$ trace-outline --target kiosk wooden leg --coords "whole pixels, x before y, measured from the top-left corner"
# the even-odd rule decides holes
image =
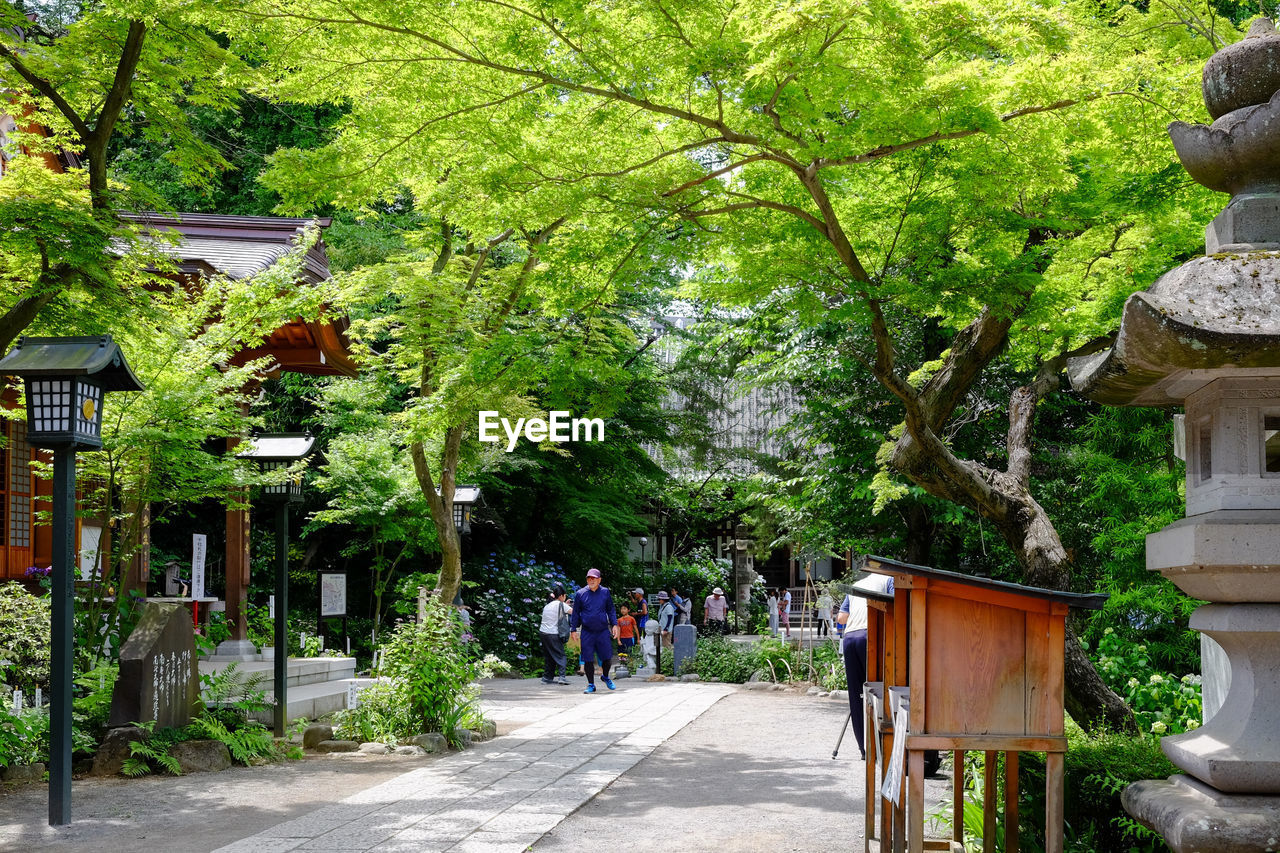
[[[998,751],[987,750],[984,755],[983,818],[983,842],[982,846],[984,851],[996,851],[996,832],[997,820],[996,805],[997,783],[997,765]]]
[[[923,853],[924,847],[924,750],[910,750],[907,754],[908,791],[907,806],[908,833],[908,848],[911,853]]]
[[[899,795],[893,806],[893,839],[892,850],[896,853],[906,853],[906,814],[907,786],[903,784],[899,790]]]
[[[963,844],[964,839],[964,792],[966,780],[965,771],[965,750],[953,750],[953,827],[952,840]]]
[[[1049,752],[1046,756],[1046,804],[1045,853],[1063,853],[1063,843],[1065,758],[1063,753]]]
[[[1005,753],[1005,853],[1019,853],[1020,839],[1018,803],[1019,789],[1018,779],[1019,757],[1018,752],[1010,751]]]
[[[866,853],[870,853],[872,837],[876,835],[876,819],[877,800],[880,799],[878,781],[876,777],[876,766],[878,751],[878,731],[875,722],[872,704],[868,702],[864,708],[864,727],[866,747],[865,772],[865,784],[864,845]]]
[[[896,810],[895,804],[888,802],[881,798],[877,804],[880,810],[880,851],[894,850],[894,822]],[[892,753],[893,739],[892,732],[886,732],[882,737],[880,743],[881,750],[880,755],[885,756],[882,763],[887,766],[888,758]],[[877,787],[878,791],[884,780],[882,776]]]

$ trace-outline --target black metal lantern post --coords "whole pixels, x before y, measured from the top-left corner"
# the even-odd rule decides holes
[[[284,737],[288,718],[287,709],[287,682],[288,644],[287,626],[288,604],[288,520],[289,504],[302,501],[302,475],[298,474],[281,482],[275,482],[262,486],[261,493],[264,499],[275,504],[276,510],[275,526],[277,562],[274,623],[274,694],[275,698],[274,735]],[[251,450],[238,455],[255,461],[262,472],[268,474],[279,471],[311,455],[315,449],[315,438],[307,434],[264,434],[250,438]]]
[[[21,339],[0,362],[0,375],[18,376],[24,380],[27,404],[28,442],[33,446],[53,450],[52,543],[49,825],[58,826],[71,823],[72,698],[74,601],[73,596],[73,569],[76,564],[75,531],[76,451],[101,449],[102,405],[106,392],[143,390],[111,336]]]

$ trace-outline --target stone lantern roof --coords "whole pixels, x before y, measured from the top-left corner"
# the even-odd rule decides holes
[[[1205,64],[1203,89],[1206,106],[1214,121],[1210,126],[1173,122],[1168,129],[1183,166],[1198,183],[1215,190],[1234,193],[1229,205],[1206,227],[1206,254],[1164,274],[1149,290],[1133,294],[1126,302],[1116,342],[1110,350],[1070,361],[1068,372],[1073,388],[1093,399],[1109,405],[1180,406],[1190,395],[1221,376],[1273,375],[1280,366],[1280,37],[1269,18],[1256,21],[1245,39],[1218,52]]]

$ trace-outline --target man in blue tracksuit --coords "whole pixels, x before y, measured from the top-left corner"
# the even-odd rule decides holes
[[[615,690],[615,685],[609,676],[613,653],[613,642],[617,639],[618,631],[615,606],[609,589],[601,586],[601,572],[593,568],[587,572],[587,586],[578,590],[574,595],[571,621],[572,639],[581,639],[581,654],[588,683],[584,693],[596,693],[594,678],[596,657],[601,661],[603,682],[608,689]]]

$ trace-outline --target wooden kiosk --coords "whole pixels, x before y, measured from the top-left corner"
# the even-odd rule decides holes
[[[1018,852],[1018,752],[1046,752],[1046,853],[1061,853],[1063,848],[1064,726],[1064,661],[1065,621],[1069,606],[1099,609],[1108,596],[1067,593],[972,577],[871,556],[867,569],[893,577],[893,598],[859,590],[852,592],[868,598],[867,685],[866,691],[867,779],[866,851],[921,853],[926,850],[963,851],[964,751],[981,750],[985,755],[983,850],[996,850],[996,773],[998,752],[1006,755],[1005,852]],[[924,763],[927,750],[955,751],[952,839],[924,839]]]

